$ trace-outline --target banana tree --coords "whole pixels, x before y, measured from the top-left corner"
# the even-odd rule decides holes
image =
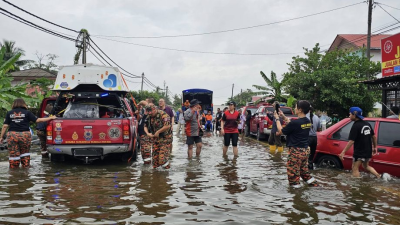
[[[283,101],[284,99],[281,91],[282,83],[278,81],[277,76],[276,78],[276,73],[272,71],[271,72],[270,78],[268,78],[261,70],[260,73],[262,77],[265,81],[267,85],[268,86],[253,85],[253,87],[260,91],[253,92],[256,94],[263,95],[265,96],[263,97],[274,97],[275,100],[279,101]]]

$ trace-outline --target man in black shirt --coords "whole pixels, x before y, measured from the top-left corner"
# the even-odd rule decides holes
[[[222,113],[219,107],[217,110],[215,121],[216,121],[216,125],[215,127],[216,133],[219,131],[221,131],[221,125]]]
[[[310,129],[312,125],[310,120],[305,116],[309,111],[311,107],[310,102],[303,100],[299,100],[296,104],[295,112],[299,119],[291,121],[287,118],[281,110],[279,110],[279,116],[275,110],[274,114],[275,120],[277,127],[277,135],[284,134],[287,136],[287,140],[286,145],[289,149],[289,153],[287,161],[287,173],[290,186],[296,188],[300,188],[300,177],[310,186],[318,186],[317,181],[311,175],[308,168],[308,160],[310,152],[308,138]],[[280,117],[284,119],[287,124],[285,128],[282,128]]]
[[[354,123],[350,131],[348,143],[340,155],[341,160],[344,160],[344,155],[350,148],[354,143],[352,174],[355,177],[360,177],[359,168],[361,164],[365,170],[373,174],[380,179],[381,175],[376,172],[376,171],[373,167],[369,166],[369,162],[373,155],[377,154],[377,139],[372,128],[369,123],[363,120],[364,118],[362,115],[362,109],[358,107],[351,107],[349,117]],[[372,145],[374,146],[372,149]]]

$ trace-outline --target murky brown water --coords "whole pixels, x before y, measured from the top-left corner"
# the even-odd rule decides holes
[[[30,169],[9,170],[7,162],[0,162],[0,224],[24,223],[29,224],[72,224],[76,223],[93,224],[300,224],[400,224],[400,179],[377,180],[365,174],[363,179],[351,179],[348,172],[320,169],[313,172],[314,176],[320,181],[323,187],[313,188],[304,187],[296,190],[289,189],[287,182],[285,164],[286,154],[270,154],[264,145],[260,144],[253,139],[248,139],[240,143],[240,157],[234,160],[231,149],[228,160],[222,157],[222,139],[218,137],[204,138],[204,149],[200,158],[189,161],[186,155],[186,147],[183,139],[175,138],[172,163],[172,169],[168,171],[154,170],[140,163],[135,166],[117,165],[113,162],[84,165],[73,163],[62,163],[54,164],[47,161],[42,161],[40,156],[35,156]]]

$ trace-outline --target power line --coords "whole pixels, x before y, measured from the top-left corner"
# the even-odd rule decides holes
[[[31,27],[58,37],[71,41],[75,41],[75,39],[71,38],[68,37],[57,33],[45,28],[33,23],[18,16],[0,7],[0,11],[4,11],[0,13],[8,17]],[[4,12],[6,13],[3,13]]]
[[[106,66],[105,63],[102,62],[89,48],[89,52],[100,62],[105,66]]]
[[[375,3],[387,6],[388,7],[398,10],[400,10],[400,8],[397,8],[386,4],[382,3],[375,2]]]
[[[97,48],[101,52],[112,62],[118,67],[122,70],[131,75],[137,78],[140,78],[140,76],[133,74],[124,69],[116,63],[101,49],[90,37],[89,35],[89,38],[90,42],[94,44]]]
[[[389,15],[393,18],[400,23],[400,22],[397,18],[392,15],[387,11],[379,4],[376,4]]]
[[[5,0],[2,0],[6,3],[26,13],[39,19],[56,26],[64,29],[69,30],[74,32],[79,33],[79,31],[74,30],[57,24],[42,18],[27,11],[9,2]]]
[[[346,8],[357,5],[363,3],[365,1],[337,8],[316,13],[310,14],[303,16],[274,22],[257,25],[250,26],[246,27],[230,29],[226,30],[208,32],[200,33],[189,34],[173,35],[153,36],[134,36],[130,37],[124,36],[117,36],[97,35],[93,35],[91,36],[101,37],[105,37],[126,38],[132,38],[130,39],[137,38],[167,38],[186,37],[195,36],[206,35],[223,33],[236,31],[250,29],[266,26],[282,23],[305,18],[330,12]]]
[[[200,51],[192,50],[178,49],[162,47],[156,46],[146,45],[129,42],[122,41],[106,38],[101,37],[97,37],[97,38],[115,42],[117,42],[132,45],[156,49],[160,49],[165,50],[182,52],[191,53],[209,54],[222,55],[231,55],[250,56],[267,56],[284,55],[288,55],[299,54],[297,53],[244,53],[224,52],[216,52]]]

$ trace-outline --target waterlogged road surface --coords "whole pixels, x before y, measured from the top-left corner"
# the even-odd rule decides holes
[[[14,224],[18,223],[33,224],[194,224],[353,224],[400,224],[400,180],[387,177],[383,180],[377,180],[365,174],[362,179],[351,179],[348,172],[321,169],[313,172],[323,187],[315,188],[304,187],[294,190],[289,188],[286,176],[285,161],[288,154],[270,154],[266,146],[252,139],[246,139],[240,143],[240,157],[234,160],[231,149],[228,160],[221,156],[221,138],[212,136],[204,138],[204,149],[199,159],[187,160],[184,138],[175,138],[171,171],[154,170],[140,162],[133,166],[112,162],[83,165],[79,163],[61,163],[55,164],[48,161],[42,161],[40,156],[34,156],[31,169],[9,170],[7,162],[0,162],[0,224]]]

